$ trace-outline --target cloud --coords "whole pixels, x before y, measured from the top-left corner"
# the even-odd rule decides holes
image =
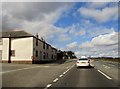
[[[115,7],[106,7],[101,10],[100,9],[96,9],[90,8],[82,7],[78,10],[81,15],[86,18],[91,18],[97,21],[98,22],[102,23],[107,22],[111,20],[117,20],[118,16],[118,7],[117,6]]]
[[[70,8],[73,4],[74,3],[65,3],[59,2],[61,3],[54,2],[48,3],[50,2],[4,2],[3,4],[2,13],[3,11],[2,24],[2,29],[3,31],[7,31],[17,29],[21,29],[31,33],[35,35],[37,32],[42,37],[44,37],[44,39],[49,40],[55,37],[55,35],[60,34],[63,39],[64,40],[69,38],[65,35],[63,34],[67,33],[60,28],[53,25],[59,18],[63,12]]]
[[[86,34],[86,31],[82,29],[81,29],[79,33],[81,36]]]
[[[88,27],[92,29],[88,30],[87,29],[88,36],[95,37],[101,35],[108,34],[114,32],[116,30],[113,28],[107,28],[103,26],[95,26],[91,27]]]
[[[111,2],[88,2],[86,5],[87,7],[92,8],[102,8],[107,7],[105,6]]]
[[[92,42],[93,45],[100,46],[106,46],[118,44],[118,33],[116,32],[115,32],[108,34],[104,35],[100,35],[97,37],[93,38],[91,42]]]
[[[71,39],[67,34],[60,34],[59,37],[59,41],[63,42],[68,41]]]
[[[78,46],[77,42],[73,42],[67,45],[67,47],[71,49],[76,49]]]
[[[82,53],[93,56],[118,56],[117,51],[118,53],[118,32],[110,32],[112,33],[96,36],[98,37],[95,37],[90,41],[85,42],[80,45],[80,50],[83,50],[80,52],[84,52]]]
[[[46,2],[6,2],[2,3],[2,14],[3,30],[9,29],[20,28],[25,28],[21,26],[24,24],[22,23],[27,22],[33,23],[36,22],[45,22],[50,24],[54,24],[58,19],[62,13],[63,12],[70,7],[71,7],[72,3],[60,3],[50,2],[52,3]]]

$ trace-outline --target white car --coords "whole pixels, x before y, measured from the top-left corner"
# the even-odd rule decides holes
[[[87,58],[81,58],[77,60],[76,65],[77,67],[84,66],[90,66],[90,60]]]

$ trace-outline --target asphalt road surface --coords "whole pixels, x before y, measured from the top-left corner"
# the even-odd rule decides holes
[[[78,69],[74,66],[71,70],[66,73],[62,78],[60,78],[58,82],[54,83],[53,83],[51,87],[117,87],[117,84],[113,81],[105,76],[106,75],[103,75],[101,71],[91,67],[87,67],[79,68]]]
[[[51,88],[62,88],[66,87],[70,88],[71,87],[73,88],[78,87],[78,89],[81,87],[83,88],[84,87],[88,88],[90,87],[94,89],[94,88],[98,89],[98,87],[104,87],[106,89],[109,87],[110,87],[109,89],[110,89],[113,87],[118,87],[118,83],[116,79],[115,81],[114,78],[108,74],[97,67],[87,67],[77,68],[75,65],[76,60],[69,61],[69,60],[64,63],[60,64],[59,63],[43,64],[2,64],[2,84],[3,89],[5,88],[3,87],[30,87],[34,87],[46,89]],[[98,61],[97,63],[99,64]],[[102,89],[104,88],[100,88]]]

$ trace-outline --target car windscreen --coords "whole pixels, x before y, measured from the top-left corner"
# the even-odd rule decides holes
[[[81,58],[78,60],[89,60],[86,58]]]

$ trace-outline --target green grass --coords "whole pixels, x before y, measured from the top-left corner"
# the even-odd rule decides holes
[[[120,64],[120,58],[111,59],[107,59],[101,58],[103,59],[96,59],[99,60],[110,61],[115,62],[119,62]]]

